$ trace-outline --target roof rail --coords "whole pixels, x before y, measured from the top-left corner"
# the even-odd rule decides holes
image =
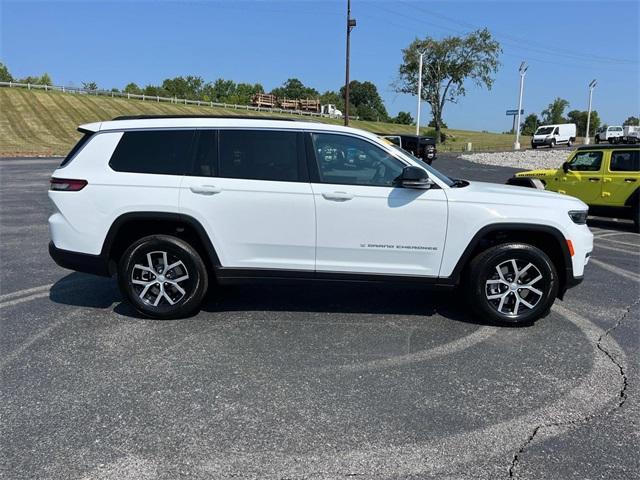
[[[286,117],[260,116],[258,115],[191,115],[186,114],[180,115],[163,115],[160,114],[156,115],[128,115],[118,116],[112,119],[113,121],[128,120],[157,119],[168,119],[191,118],[205,118],[228,119],[241,119],[264,120],[293,121],[309,121],[306,119],[301,119]]]
[[[579,145],[576,150],[599,150],[614,149],[612,148],[619,149],[636,149],[640,148],[640,145],[636,144],[617,144],[606,143],[602,144],[597,144]]]

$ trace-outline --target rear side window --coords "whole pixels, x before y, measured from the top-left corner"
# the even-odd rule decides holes
[[[219,176],[227,178],[249,179],[293,182],[301,180],[299,156],[298,137],[297,132],[281,131],[239,130],[220,130],[219,135]]]
[[[174,175],[183,175],[188,171],[190,164],[190,151],[194,130],[154,130],[150,131],[128,131],[124,133],[110,160],[111,169],[121,172]]]
[[[84,134],[80,139],[70,151],[64,159],[60,165],[60,167],[63,167],[69,163],[72,159],[89,140],[93,136],[94,132],[78,129],[78,131]]]
[[[616,151],[612,152],[610,171],[617,171],[636,172],[640,171],[640,151],[637,150],[633,151]]]

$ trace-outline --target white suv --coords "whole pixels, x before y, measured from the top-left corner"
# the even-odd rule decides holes
[[[197,311],[209,286],[261,280],[408,281],[439,287],[463,286],[473,309],[488,321],[513,323],[531,322],[546,314],[556,298],[581,281],[594,239],[586,225],[587,205],[574,198],[547,191],[450,179],[417,158],[370,133],[356,129],[315,123],[269,119],[198,117],[120,117],[114,120],[80,126],[84,136],[53,174],[49,195],[56,209],[49,220],[51,235],[50,254],[59,265],[75,270],[105,275],[117,274],[121,291],[139,312],[155,318],[177,318]]]

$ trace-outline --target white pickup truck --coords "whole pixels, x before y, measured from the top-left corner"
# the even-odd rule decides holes
[[[595,139],[595,144],[604,143],[619,143],[623,141],[624,134],[624,130],[622,126],[603,126],[596,130]]]

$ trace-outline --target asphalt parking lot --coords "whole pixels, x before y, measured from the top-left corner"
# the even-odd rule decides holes
[[[123,302],[113,280],[70,272],[57,267],[47,254],[48,179],[59,159],[1,160],[0,165],[0,274],[1,477],[9,479],[129,479],[226,478],[331,479],[337,478],[414,479],[520,478],[529,479],[640,479],[640,239],[626,223],[597,219],[591,221],[596,247],[583,283],[557,302],[550,315],[528,328],[489,327],[465,311],[456,293],[426,292],[414,286],[321,286],[232,288],[211,297],[201,313],[183,321],[142,320]],[[477,165],[442,154],[434,165],[453,176],[504,183],[511,169]]]

